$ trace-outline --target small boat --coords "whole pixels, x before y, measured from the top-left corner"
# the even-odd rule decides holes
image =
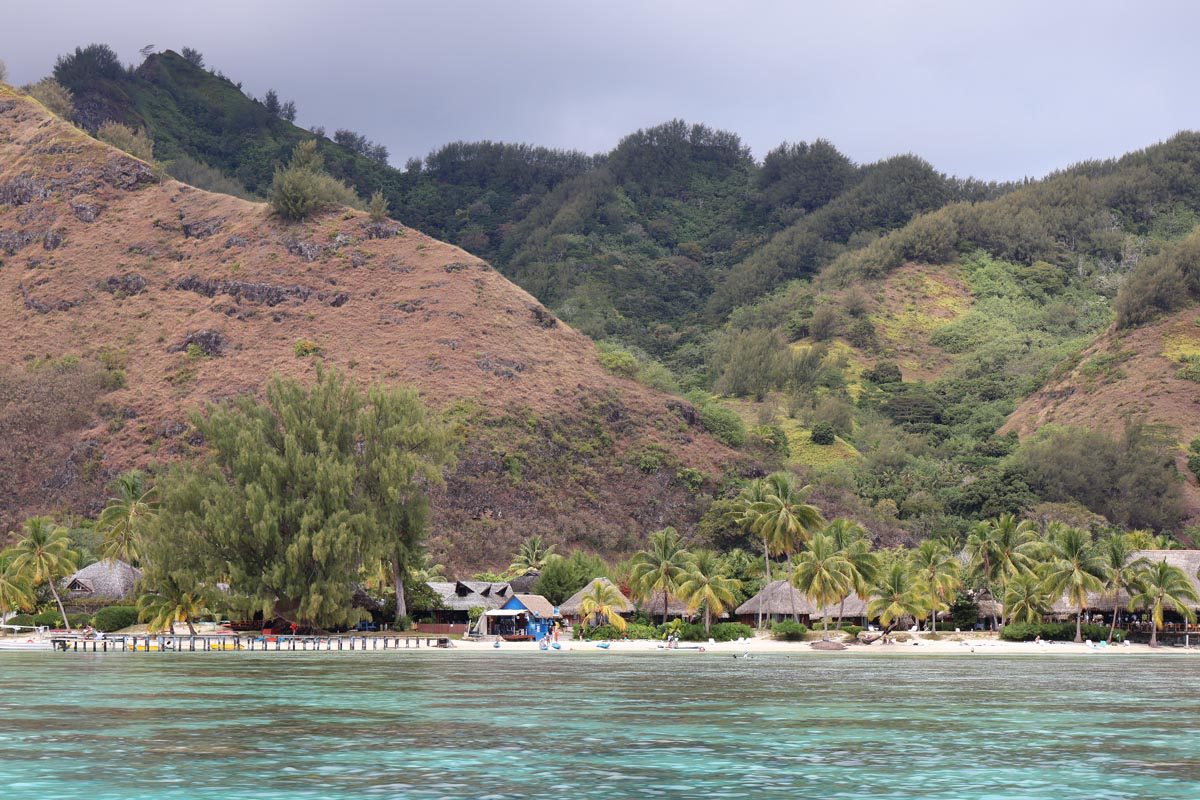
[[[596,644],[596,648],[597,647],[601,649],[608,650],[611,644],[607,642],[601,642]]]
[[[498,640],[493,643],[493,647],[498,649],[501,645],[500,640],[499,642]]]
[[[555,650],[561,650],[562,648],[560,644],[556,642],[551,645],[551,647]]]

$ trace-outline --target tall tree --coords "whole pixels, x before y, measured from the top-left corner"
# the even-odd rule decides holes
[[[663,593],[662,617],[665,625],[668,616],[669,598],[676,592],[689,566],[689,554],[682,546],[675,528],[669,527],[651,534],[651,544],[649,548],[638,552],[633,559],[631,578],[639,593],[645,597],[651,597],[656,590]]]
[[[528,538],[521,544],[508,569],[509,573],[515,576],[524,575],[531,571],[540,571],[548,557],[554,554],[554,545],[547,546],[544,542],[542,537],[536,535]]]
[[[1104,563],[1094,548],[1090,534],[1079,528],[1052,523],[1048,531],[1048,557],[1044,564],[1044,579],[1048,590],[1054,596],[1065,595],[1076,609],[1076,627],[1075,642],[1082,643],[1081,625],[1082,615],[1090,592],[1099,592],[1103,590]]]
[[[1034,573],[1026,572],[1018,575],[1008,582],[1005,594],[1002,599],[1005,607],[1005,615],[1010,622],[1035,623],[1040,621],[1052,610],[1052,600],[1044,580]]]
[[[194,621],[208,612],[208,602],[203,592],[198,591],[168,576],[163,580],[158,581],[155,590],[141,595],[137,602],[140,619],[148,623],[150,630],[156,632],[163,631],[174,632],[174,623],[180,622],[186,623],[190,635],[195,635]]]
[[[912,553],[912,563],[919,582],[919,589],[930,615],[932,630],[936,634],[937,613],[948,610],[961,584],[959,562],[943,542],[933,539],[925,539]]]
[[[1131,534],[1115,533],[1102,539],[1098,548],[1105,569],[1105,593],[1113,602],[1112,616],[1107,641],[1111,643],[1115,632],[1119,607],[1117,601],[1121,592],[1130,596],[1135,593],[1135,585],[1139,574],[1148,564],[1145,558],[1134,558],[1136,550]]]
[[[824,522],[818,509],[804,501],[812,487],[797,487],[793,474],[785,472],[776,472],[766,476],[763,497],[748,507],[747,514],[754,516],[749,529],[763,540],[766,559],[772,554],[785,556],[788,566],[788,580],[790,581],[793,569],[792,555],[811,539],[812,535]],[[797,612],[793,606],[793,618],[797,618]]]
[[[790,578],[792,585],[811,601],[819,611],[838,601],[848,593],[853,584],[852,568],[844,553],[838,549],[832,537],[819,532],[812,538],[807,549],[801,552],[797,559],[796,568]],[[823,614],[823,639],[828,640],[828,614]]]
[[[678,587],[678,595],[687,602],[690,610],[694,612],[703,609],[705,632],[710,633],[712,617],[725,613],[735,602],[735,593],[738,583],[724,574],[720,557],[712,550],[699,550],[692,554],[688,567]]]
[[[22,575],[11,568],[8,554],[0,554],[0,617],[16,610],[28,610],[33,607],[34,599],[29,581]]]
[[[24,524],[21,535],[17,542],[8,552],[11,572],[34,588],[44,584],[48,586],[62,617],[66,630],[71,631],[70,623],[57,588],[58,581],[75,572],[78,555],[71,549],[68,529],[46,516],[29,518]]]
[[[871,585],[868,612],[871,616],[879,618],[880,622],[885,628],[889,628],[897,621],[905,617],[911,617],[915,620],[919,619],[927,612],[919,582],[905,559],[895,559],[876,579]]]
[[[596,581],[585,591],[580,601],[580,615],[589,625],[595,620],[601,620],[621,631],[625,630],[627,623],[621,612],[626,607],[625,600],[619,589],[611,583],[604,581]]]
[[[977,524],[968,537],[967,550],[970,557],[973,571],[980,577],[995,600],[997,595],[993,588],[998,588],[1001,602],[1009,579],[1020,573],[1031,570],[1041,545],[1036,528],[1030,520],[1018,520],[1014,514],[1002,514],[998,518]],[[997,621],[993,612],[993,625]],[[1002,614],[1000,625],[1005,621]]]
[[[141,537],[146,518],[154,514],[157,507],[157,489],[147,485],[145,474],[138,470],[132,470],[119,476],[114,485],[114,495],[108,499],[106,505],[97,518],[96,529],[103,537],[102,558],[112,561],[121,560],[137,566],[141,559]]]
[[[1136,593],[1130,597],[1129,610],[1141,608],[1150,610],[1152,624],[1150,647],[1157,647],[1157,631],[1163,627],[1164,610],[1174,610],[1191,622],[1196,621],[1196,614],[1189,603],[1200,603],[1200,597],[1194,589],[1188,576],[1181,568],[1167,563],[1165,559],[1147,565],[1141,569],[1136,582]]]
[[[451,433],[438,418],[426,411],[414,391],[374,386],[365,394],[337,373],[320,370],[312,387],[275,376],[268,383],[264,403],[244,396],[194,415],[192,420],[205,439],[208,451],[203,463],[176,467],[160,479],[161,510],[151,530],[156,538],[184,542],[197,551],[189,561],[203,571],[202,581],[227,581],[233,594],[245,596],[268,618],[278,616],[301,625],[324,627],[353,624],[360,614],[350,606],[353,586],[381,560],[391,564],[399,619],[406,614],[404,588],[406,572],[418,560],[429,513],[428,490],[441,479],[441,467],[451,459]],[[147,575],[150,590],[158,589]]]
[[[843,554],[850,565],[852,584],[851,591],[862,597],[867,597],[869,586],[874,579],[879,566],[876,554],[872,552],[870,542],[867,537],[867,531],[859,524],[851,520],[840,518],[829,523],[823,531],[833,539],[835,545]],[[849,591],[839,604],[838,625],[840,627],[844,614],[845,599],[849,596]]]

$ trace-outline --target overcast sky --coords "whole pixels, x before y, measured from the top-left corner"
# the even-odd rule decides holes
[[[596,152],[609,150],[626,133],[676,117],[738,132],[758,158],[780,142],[828,138],[855,161],[866,162],[900,152],[916,152],[945,172],[997,180],[1039,175],[1085,158],[1114,156],[1161,140],[1181,129],[1200,129],[1198,2],[967,2],[625,2],[621,1],[359,2],[220,2],[145,0],[12,2],[0,30],[0,58],[8,63],[11,83],[24,83],[49,73],[56,55],[92,41],[107,42],[128,62],[138,61],[139,47],[199,48],[208,62],[258,97],[271,87],[297,103],[301,125],[351,128],[387,145],[394,165],[455,139],[519,141]]]

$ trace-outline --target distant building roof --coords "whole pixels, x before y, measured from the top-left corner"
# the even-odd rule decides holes
[[[120,599],[131,597],[142,574],[141,570],[123,561],[117,560],[101,560],[81,569],[66,579],[63,584],[70,598],[90,597]]]
[[[543,619],[550,619],[557,616],[555,608],[551,602],[546,598],[540,595],[532,594],[514,594],[512,598],[518,602],[536,616]]]
[[[534,585],[540,576],[540,573],[536,570],[531,570],[522,575],[514,578],[509,582],[514,593],[531,593]]]
[[[835,602],[824,608],[818,608],[806,597],[786,580],[778,580],[770,583],[759,592],[736,609],[735,615],[757,615],[760,610],[765,615],[806,615],[812,618],[828,616],[833,617],[861,617],[867,615],[867,601],[856,594],[849,595],[842,601]]]
[[[617,589],[621,602],[616,603],[616,610],[620,613],[629,613],[635,611],[635,606],[619,589],[612,581],[604,577],[600,577],[591,581],[559,606],[559,610],[563,615],[576,616],[580,615],[580,607],[583,596],[591,591],[595,585],[610,585]]]
[[[637,604],[639,610],[651,616],[663,614],[664,596],[663,591],[654,591],[648,600],[639,600]],[[672,595],[668,597],[667,612],[668,616],[688,617],[692,614],[687,605],[683,600]]]
[[[1200,550],[1195,549],[1185,550],[1135,550],[1130,556],[1130,562],[1143,559],[1152,564],[1162,561],[1182,569],[1195,591],[1200,595],[1200,577],[1197,573],[1200,569]],[[1089,592],[1087,599],[1087,610],[1096,611],[1127,610],[1130,597],[1126,592],[1122,591],[1115,595],[1101,592]],[[1052,605],[1053,614],[1076,614],[1077,608],[1063,595]],[[1200,610],[1200,602],[1187,604],[1194,610]]]
[[[508,583],[471,581],[453,581],[451,582],[428,582],[428,587],[441,598],[443,606],[447,609],[460,611],[478,607],[486,609],[494,609],[502,607],[513,595],[512,589]],[[430,609],[414,609],[418,611],[425,611]]]

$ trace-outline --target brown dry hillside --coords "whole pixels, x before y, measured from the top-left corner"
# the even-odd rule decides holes
[[[1119,430],[1127,417],[1139,417],[1174,428],[1184,446],[1200,433],[1200,384],[1178,376],[1186,357],[1200,357],[1200,309],[1192,308],[1166,316],[1153,324],[1130,330],[1109,329],[1071,364],[1064,365],[1042,389],[1025,399],[1011,416],[1002,432],[1015,431],[1023,438],[1049,423]],[[1188,477],[1187,495],[1193,518],[1200,516],[1200,493],[1185,466],[1186,458],[1181,449],[1179,464],[1181,473]]]
[[[10,455],[0,461],[0,521],[8,525],[34,510],[94,512],[105,482],[121,470],[198,452],[186,414],[206,401],[257,390],[270,373],[310,377],[319,359],[365,383],[378,380],[415,385],[432,405],[452,411],[466,423],[466,443],[438,506],[432,542],[435,556],[456,567],[504,565],[518,540],[531,533],[609,553],[630,550],[649,530],[668,524],[688,527],[700,514],[700,501],[675,474],[682,465],[696,468],[712,479],[747,462],[702,432],[683,402],[603,371],[590,341],[551,316],[539,303],[474,256],[396,224],[375,231],[361,212],[336,213],[296,225],[272,219],[266,206],[201,191],[170,180],[159,183],[150,167],[87,136],[6,87],[0,87],[0,404],[0,430]],[[636,467],[647,452],[657,453],[663,467],[647,475]]]

